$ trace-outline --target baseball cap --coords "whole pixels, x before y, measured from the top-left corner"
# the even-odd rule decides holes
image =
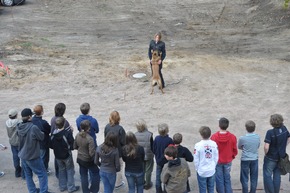
[[[8,113],[9,118],[10,117],[14,117],[18,114],[17,110],[13,109],[10,109]]]
[[[26,108],[22,110],[21,115],[22,117],[26,117],[34,115],[33,114],[33,113],[30,108]]]

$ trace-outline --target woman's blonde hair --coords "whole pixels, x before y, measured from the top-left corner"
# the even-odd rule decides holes
[[[116,111],[112,111],[114,112],[111,112],[109,119],[109,123],[111,126],[118,125],[120,122],[120,116],[118,112]]]

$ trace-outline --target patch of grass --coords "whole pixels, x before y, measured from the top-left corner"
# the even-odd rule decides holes
[[[285,0],[284,3],[284,7],[286,10],[289,6],[289,0]]]
[[[27,48],[32,48],[33,44],[32,42],[24,42],[19,45],[23,48],[29,49]]]
[[[51,41],[46,38],[42,38],[40,39],[44,42],[50,43]]]
[[[64,48],[67,47],[63,44],[58,44],[57,46],[61,48]]]

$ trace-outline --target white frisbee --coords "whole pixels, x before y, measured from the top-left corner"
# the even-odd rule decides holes
[[[133,74],[133,77],[136,78],[142,78],[146,77],[146,74],[144,73],[137,73]]]

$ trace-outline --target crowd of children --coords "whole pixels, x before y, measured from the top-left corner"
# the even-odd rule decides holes
[[[136,133],[128,132],[120,125],[120,114],[114,110],[109,117],[109,121],[104,130],[104,142],[97,146],[96,134],[100,131],[98,121],[90,115],[90,105],[86,103],[81,104],[80,109],[82,114],[75,120],[79,133],[73,138],[73,129],[68,121],[63,117],[66,107],[64,103],[59,103],[55,105],[55,114],[50,123],[42,119],[43,109],[42,105],[36,105],[33,110],[26,108],[21,111],[21,122],[17,117],[18,112],[12,108],[8,113],[9,118],[6,122],[6,126],[13,157],[13,164],[15,168],[15,177],[21,177],[26,180],[27,188],[30,193],[48,193],[48,178],[49,148],[53,149],[54,155],[55,174],[58,179],[60,191],[77,192],[80,186],[76,186],[74,177],[75,171],[72,150],[77,150],[77,160],[81,181],[81,188],[83,193],[98,193],[102,181],[105,193],[111,193],[116,189],[124,186],[123,173],[127,180],[129,193],[143,193],[143,189],[147,190],[153,187],[153,183],[151,178],[155,159],[156,167],[155,188],[157,193],[183,193],[190,192],[189,179],[191,172],[187,162],[194,162],[199,190],[200,193],[214,193],[215,188],[218,193],[232,193],[231,172],[232,161],[238,153],[238,149],[242,150],[241,160],[240,179],[243,193],[256,193],[258,177],[258,150],[260,146],[260,136],[255,133],[255,124],[252,120],[245,123],[247,133],[237,140],[236,136],[227,130],[229,126],[229,120],[223,117],[219,119],[219,130],[212,135],[210,127],[202,126],[199,131],[202,140],[194,145],[194,153],[182,145],[182,134],[178,133],[174,134],[173,138],[169,137],[169,126],[164,123],[158,125],[158,135],[154,138],[153,133],[148,130],[145,120],[140,119],[136,124]],[[279,193],[281,180],[278,159],[286,157],[286,147],[290,140],[290,135],[283,123],[283,117],[277,113],[270,117],[270,123],[273,128],[267,131],[265,139],[263,173],[264,188],[266,193]],[[32,178],[33,173],[37,175],[39,182],[39,188],[37,188]],[[5,175],[2,171],[0,176]]]

